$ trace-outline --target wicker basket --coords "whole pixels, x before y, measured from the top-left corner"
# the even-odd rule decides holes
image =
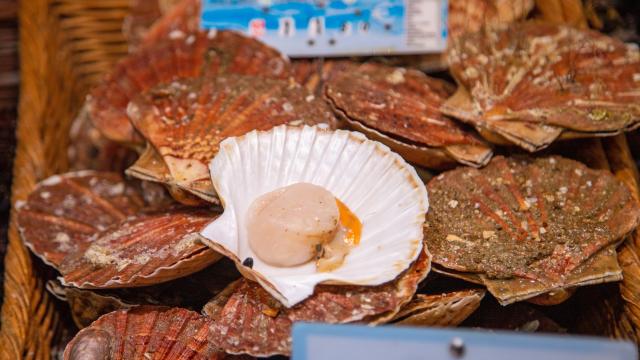
[[[127,44],[122,33],[123,22],[130,10],[129,0],[20,0],[20,23],[21,85],[16,152],[13,177],[12,203],[25,199],[38,181],[50,175],[65,171],[68,167],[66,152],[70,124],[81,104],[88,89],[112,63],[127,53]],[[52,357],[52,344],[57,333],[60,315],[43,286],[43,278],[37,264],[23,245],[17,233],[14,214],[12,214],[5,268],[4,288],[6,294],[1,312],[0,359],[48,359]],[[591,327],[612,337],[640,340],[640,234],[636,233],[621,249],[619,256],[624,269],[624,280],[619,286],[620,291],[602,292],[597,300],[590,300],[587,328]],[[638,174],[624,136],[593,141],[584,158],[593,166],[609,168],[638,195]],[[575,19],[576,11],[566,10],[579,5],[579,0],[538,0],[538,14],[553,21],[566,21],[578,26],[585,26],[584,18]]]

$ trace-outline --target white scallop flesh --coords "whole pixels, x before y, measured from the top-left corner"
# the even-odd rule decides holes
[[[334,238],[337,232],[339,219],[339,212],[335,199],[331,193],[322,187],[307,183],[296,183],[265,194],[257,198],[250,206],[247,216],[247,236],[252,250],[264,262],[274,266],[287,267],[299,265],[314,259],[320,248]]]

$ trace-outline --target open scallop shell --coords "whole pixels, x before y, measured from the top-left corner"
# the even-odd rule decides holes
[[[568,26],[537,23],[525,23],[498,30],[493,30],[464,35],[452,43],[448,51],[448,59],[452,73],[461,86],[456,94],[442,106],[443,112],[474,125],[489,141],[510,142],[531,151],[540,150],[559,138],[570,138],[590,136],[609,136],[637,128],[640,123],[640,53],[636,47],[632,47],[594,31],[578,30]]]
[[[484,297],[486,291],[477,289],[472,289],[432,295],[416,294],[410,302],[402,307],[392,320],[393,323],[399,325],[422,326],[437,326],[442,327],[459,325],[479,307],[481,301]]]
[[[387,322],[393,318],[403,305],[410,301],[420,282],[426,277],[430,267],[430,261],[427,253],[423,252],[410,268],[393,281],[379,286],[363,286],[321,285],[317,286],[313,295],[291,308],[285,307],[268,293],[257,283],[244,279],[235,282],[204,306],[203,313],[215,320],[217,331],[224,335],[219,346],[228,353],[245,353],[255,356],[288,355],[291,350],[291,328],[294,322],[299,321],[332,323],[336,324],[355,322],[363,322],[373,325]]]
[[[189,208],[165,207],[161,210],[145,208],[143,199],[126,184],[118,174],[89,171],[83,171],[50,177],[39,184],[24,203],[18,205],[18,227],[23,241],[35,254],[62,273],[62,283],[85,288],[130,287],[154,284],[184,276],[202,269],[219,259],[219,255],[198,241],[198,231],[207,223],[216,217],[216,213],[210,210]]]
[[[167,360],[190,359],[225,359],[225,354],[217,347],[217,340],[212,330],[213,324],[212,320],[195,312],[180,308],[171,308],[155,306],[141,306],[130,309],[114,311],[101,317],[88,327],[80,331],[66,346],[63,359],[68,360],[95,359],[162,359]]]
[[[433,206],[426,219],[425,237],[440,271],[474,282],[485,284],[501,303],[505,304],[530,298],[558,289],[620,279],[620,269],[616,261],[615,247],[625,235],[640,223],[640,208],[626,188],[608,172],[592,170],[577,162],[559,157],[534,159],[497,157],[484,169],[461,168],[442,174],[430,181],[429,186]]]
[[[138,145],[142,145],[142,139],[130,123],[126,113],[127,103],[137,95],[157,85],[179,79],[230,73],[280,78],[289,77],[289,62],[277,51],[256,40],[231,31],[201,31],[186,33],[175,29],[168,36],[160,40],[148,43],[116,64],[113,70],[107,74],[102,82],[92,90],[87,99],[88,110],[94,124],[108,139],[118,142]]]
[[[352,63],[348,66],[344,65],[339,73],[332,76],[328,79],[325,89],[325,94],[336,113],[340,115],[355,129],[364,133],[370,138],[381,142],[392,148],[410,162],[431,168],[451,167],[457,162],[474,166],[481,166],[487,163],[492,155],[492,149],[471,130],[466,129],[442,114],[439,108],[454,91],[447,82],[431,78],[418,71],[369,63],[360,65]]]
[[[241,267],[287,307],[292,306],[311,295],[316,284],[327,282],[361,285],[378,285],[394,279],[416,259],[422,247],[424,216],[428,208],[427,191],[415,171],[399,156],[380,143],[368,140],[361,134],[342,130],[332,131],[311,127],[299,128],[280,126],[266,132],[253,131],[241,137],[225,139],[221,144],[220,150],[210,165],[212,180],[225,208],[224,213],[202,231],[206,244],[240,264],[248,257],[253,258],[253,269]],[[254,254],[246,239],[246,212],[253,200],[270,191],[299,182],[307,182],[326,188],[356,214],[363,226],[361,242],[347,256],[343,265],[332,272],[317,272],[315,263],[311,262],[296,267],[280,268],[267,265]]]
[[[156,87],[129,103],[128,112],[132,122],[151,145],[127,173],[148,180],[158,181],[183,190],[210,202],[218,203],[218,199],[210,178],[208,163],[218,151],[220,142],[227,137],[241,135],[252,130],[268,130],[274,126],[283,124],[312,125],[322,123],[335,128],[335,118],[326,104],[320,99],[314,97],[297,84],[282,80],[236,75],[221,75],[214,78],[185,79]]]

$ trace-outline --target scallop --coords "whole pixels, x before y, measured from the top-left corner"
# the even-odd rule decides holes
[[[428,195],[425,187],[414,169],[385,145],[368,139],[360,133],[341,130],[333,131],[319,126],[309,127],[278,126],[268,131],[252,131],[242,136],[225,139],[209,166],[213,185],[224,206],[223,214],[204,228],[201,234],[205,243],[222,254],[234,260],[244,275],[255,280],[286,307],[291,307],[313,294],[315,286],[322,283],[374,286],[393,280],[414,262],[423,248],[423,226],[428,208]],[[346,238],[357,233],[342,258],[331,266],[323,267],[318,266],[325,249],[333,255],[341,250],[334,240],[319,246],[318,261],[310,261],[294,266],[276,266],[265,261],[253,250],[248,238],[248,216],[251,205],[262,195],[297,183],[307,183],[323,188],[332,194],[340,208],[340,227],[345,226]],[[307,216],[301,211],[300,217]]]
[[[164,282],[194,273],[216,262],[221,256],[199,241],[198,231],[216,217],[216,213],[208,209],[163,205],[158,208],[146,204],[141,194],[117,173],[92,171],[79,171],[49,177],[38,184],[26,200],[17,204],[17,224],[22,239],[26,246],[46,263],[60,271],[62,284],[84,288],[112,288],[145,286]]]

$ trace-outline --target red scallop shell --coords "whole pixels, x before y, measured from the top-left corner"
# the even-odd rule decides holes
[[[454,38],[468,32],[474,32],[484,29],[498,26],[524,18],[533,8],[535,4],[535,0],[449,0],[448,27],[450,37]]]
[[[192,360],[225,359],[225,354],[218,349],[216,336],[212,330],[214,325],[212,320],[195,312],[180,308],[172,308],[153,306],[141,306],[130,309],[114,311],[101,317],[86,328],[80,331],[67,345],[63,356],[64,360],[96,359],[119,360],[132,359]]]
[[[166,37],[148,43],[116,64],[113,70],[107,74],[102,82],[92,90],[87,100],[87,104],[90,116],[95,125],[108,139],[118,142],[141,145],[143,139],[135,131],[126,114],[126,106],[135,96],[159,84],[168,83],[174,80],[226,73],[232,73],[283,78],[289,76],[289,63],[280,53],[258,41],[230,31],[190,32],[186,33],[179,30],[174,30]]]
[[[19,203],[17,207],[18,212],[17,221],[21,236],[26,245],[47,264],[58,268],[66,255],[79,251],[90,243],[90,236],[114,225],[139,212],[144,206],[144,199],[116,173],[91,171],[87,170],[53,176],[39,183],[24,203]]]
[[[212,78],[186,79],[159,86],[135,99],[129,106],[129,116],[136,127],[152,146],[156,157],[160,158],[165,166],[151,166],[159,162],[146,161],[147,156],[135,165],[130,174],[176,186],[213,203],[218,201],[210,179],[208,164],[217,152],[219,144],[226,137],[241,135],[252,130],[267,130],[277,125],[285,124],[310,125],[325,123],[334,128],[336,120],[327,105],[321,100],[306,92],[304,88],[290,81],[238,75],[222,75]]]
[[[50,177],[39,184],[18,211],[18,226],[24,242],[33,252],[62,273],[64,283],[83,288],[126,287],[140,286],[158,283],[184,276],[197,271],[219,259],[219,255],[198,241],[197,232],[218,215],[211,210],[173,207],[163,210],[143,209],[144,202],[139,194],[131,189],[118,174],[89,171],[83,171]]]
[[[491,157],[491,149],[473,133],[442,114],[439,108],[453,92],[452,86],[444,81],[428,77],[422,73],[414,70],[390,67],[373,63],[361,64],[351,64],[347,66],[343,64],[340,73],[333,76],[326,83],[325,93],[334,109],[353,123],[387,137],[420,148],[431,148],[440,149],[450,157],[449,163],[457,161],[477,166],[485,164]],[[422,166],[434,166],[426,160],[421,162]],[[390,142],[389,147],[395,148],[395,144]]]
[[[459,92],[442,107],[443,112],[472,124],[493,141],[509,141],[530,151],[538,150],[547,146],[559,137],[594,136],[614,135],[640,126],[640,51],[594,31],[578,30],[567,26],[536,23],[526,23],[512,26],[503,30],[493,30],[464,35],[452,43],[447,54],[452,74],[461,85]]]
[[[159,42],[171,36],[172,32],[175,35],[179,33],[188,34],[199,31],[200,23],[201,0],[180,0],[167,12],[151,26],[142,39],[142,47],[147,45]],[[155,1],[143,0],[137,0],[148,3]],[[154,0],[160,2],[163,0]]]
[[[617,272],[604,258],[603,266],[589,267],[592,272],[581,277],[581,266],[593,257],[598,258],[609,247],[616,244],[640,223],[640,208],[624,185],[618,181],[608,172],[590,169],[578,162],[555,156],[537,159],[496,157],[484,169],[461,168],[444,173],[429,181],[430,210],[426,218],[425,237],[434,256],[434,263],[454,272],[466,272],[488,285],[493,294],[505,292],[504,303],[538,295],[551,289],[580,283],[587,279],[613,280],[607,275]],[[492,288],[491,284],[512,280],[510,284]],[[605,255],[615,258],[615,252]],[[531,292],[532,287],[538,288],[535,292]]]
[[[430,267],[429,257],[423,252],[412,266],[395,280],[384,285],[368,287],[363,286],[323,285],[316,286],[315,294],[291,308],[284,307],[257,283],[242,279],[234,283],[204,307],[203,312],[215,320],[218,333],[222,334],[219,346],[228,353],[237,354],[241,353],[257,356],[266,356],[290,353],[291,339],[291,327],[295,321],[304,321],[334,323],[363,322],[374,324],[390,321],[401,307],[411,299],[416,290],[418,283],[426,277]]]
[[[214,296],[220,293],[231,283],[241,277],[236,269],[235,265],[231,260],[224,259],[196,273],[160,284],[135,288],[108,289],[100,290],[81,289],[69,286],[63,286],[56,280],[47,281],[47,290],[59,299],[68,303],[74,322],[80,329],[88,326],[99,317],[109,312],[122,309],[128,309],[138,305],[151,305],[176,306],[198,311]]]

